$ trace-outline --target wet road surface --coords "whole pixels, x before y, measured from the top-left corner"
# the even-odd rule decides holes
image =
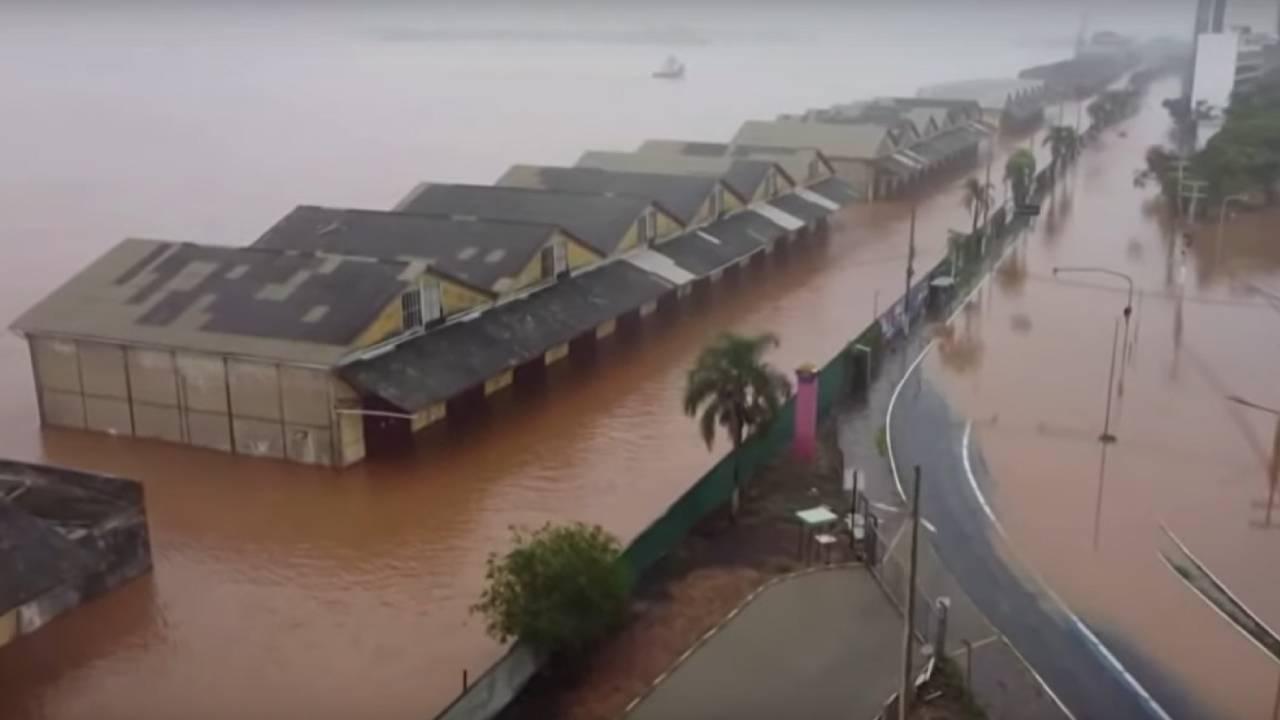
[[[959,429],[971,422],[972,462],[984,496],[1009,537],[1004,550],[990,528],[954,538],[939,547],[944,555],[966,548],[997,547],[986,555],[1007,556],[1009,568],[1031,568],[1175,718],[1267,717],[1271,711],[1280,669],[1190,592],[1157,557],[1164,522],[1252,609],[1272,627],[1280,617],[1280,577],[1273,559],[1280,546],[1280,526],[1266,524],[1267,473],[1275,418],[1246,410],[1224,399],[1234,393],[1273,408],[1277,403],[1280,314],[1261,291],[1280,287],[1280,255],[1273,212],[1244,215],[1227,223],[1219,252],[1216,227],[1192,228],[1190,246],[1150,199],[1155,189],[1134,188],[1132,177],[1148,145],[1164,140],[1168,120],[1158,101],[1175,91],[1169,83],[1155,87],[1144,110],[1089,149],[1027,238],[953,324],[951,334],[922,365],[924,387],[939,387],[954,416],[949,423],[935,418],[932,440],[915,439],[921,453],[957,454]],[[982,515],[966,478],[946,469],[930,499],[964,504],[935,509],[946,516]],[[1053,275],[1052,267],[1099,266],[1131,274],[1138,292],[1128,333],[1120,316],[1128,294],[1126,282],[1100,274]],[[1018,646],[1051,682],[1056,652],[1037,660],[1033,647]],[[1109,424],[1105,418],[1113,334],[1119,338]],[[1067,674],[1064,694],[1093,691]],[[1105,425],[1119,440],[1111,446],[1097,442]],[[1005,608],[1002,593],[989,598],[996,608]]]

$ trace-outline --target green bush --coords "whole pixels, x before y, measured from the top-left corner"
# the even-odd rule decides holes
[[[580,651],[621,624],[625,617],[630,589],[630,577],[620,560],[621,548],[617,539],[599,527],[577,524],[562,526],[547,525],[531,533],[513,527],[514,548],[502,556],[491,554],[487,562],[486,585],[472,611],[485,617],[487,633],[502,642],[518,638],[545,653],[574,653]]]

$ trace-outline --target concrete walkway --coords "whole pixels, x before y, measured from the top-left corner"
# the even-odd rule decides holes
[[[741,720],[787,718],[873,718],[897,684],[903,619],[868,572],[860,567],[810,573],[769,587],[681,665],[628,715],[629,720]]]

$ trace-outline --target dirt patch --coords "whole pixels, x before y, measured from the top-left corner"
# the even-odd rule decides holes
[[[628,704],[649,689],[655,679],[669,668],[710,629],[769,579],[802,568],[799,552],[800,531],[793,511],[825,503],[836,509],[843,503],[841,485],[842,462],[832,427],[824,427],[816,458],[810,463],[786,456],[760,472],[745,488],[742,510],[736,524],[723,512],[706,519],[672,555],[662,561],[638,586],[628,625],[571,668],[556,662],[533,680],[516,701],[499,716],[505,720],[557,718],[564,720],[613,720],[622,716]],[[842,544],[831,555],[832,563],[847,560],[848,547]]]

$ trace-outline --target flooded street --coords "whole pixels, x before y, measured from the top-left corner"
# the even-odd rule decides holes
[[[773,359],[783,368],[825,361],[901,291],[908,207],[888,204],[847,211],[835,221],[830,244],[761,273],[632,345],[609,347],[591,372],[556,376],[535,396],[500,396],[490,417],[464,430],[425,439],[415,456],[335,473],[145,442],[38,429],[26,346],[11,336],[0,342],[0,455],[117,473],[146,483],[155,573],[0,650],[0,718],[419,718],[431,716],[503,651],[469,615],[489,551],[504,547],[509,525],[574,520],[597,522],[628,540],[685,490],[726,448],[708,453],[678,405],[685,370],[708,337],[721,329],[776,331],[784,343]],[[10,274],[0,298],[0,318],[12,318],[85,262],[125,235],[245,245],[296,203],[386,207],[422,178],[488,183],[513,162],[570,164],[585,148],[630,148],[646,137],[727,138],[742,120],[880,94],[912,94],[919,85],[970,76],[1002,75],[1068,54],[1079,17],[1041,8],[1006,26],[970,10],[921,28],[921,10],[882,15],[831,10],[802,30],[793,11],[722,18],[717,8],[599,22],[602,27],[677,36],[691,77],[681,85],[655,85],[648,74],[669,45],[623,33],[611,42],[472,32],[490,18],[453,18],[452,31],[421,36],[403,28],[438,27],[406,10],[359,13],[246,10],[0,11],[0,86],[8,131],[0,139],[0,237]],[[1002,414],[979,435],[992,465],[1021,473],[999,488],[998,503],[1010,529],[1075,606],[1146,650],[1180,654],[1180,678],[1215,698],[1246,690],[1250,709],[1263,702],[1265,666],[1154,562],[1152,523],[1161,516],[1272,622],[1280,612],[1277,583],[1249,571],[1280,536],[1252,528],[1262,472],[1241,433],[1266,434],[1265,418],[1229,415],[1205,377],[1227,378],[1232,391],[1278,405],[1268,374],[1280,337],[1276,314],[1214,280],[1190,279],[1177,372],[1171,374],[1173,305],[1164,282],[1163,241],[1126,188],[1130,166],[1091,156],[1079,169],[1072,213],[1063,212],[1058,236],[1038,235],[1028,245],[1026,279],[997,289],[977,319],[988,350],[954,383],[979,416]],[[1117,296],[1049,284],[1044,262],[1125,262],[1150,273],[1138,344],[1108,477],[1102,545],[1111,564],[1099,566],[1089,544],[1097,447],[1091,443],[1103,393],[1069,392],[1051,411],[1012,402],[1029,387],[1097,386],[1109,320],[1082,312],[1085,299]],[[969,226],[955,187],[932,196],[920,207],[918,272],[940,258],[946,229]],[[1216,685],[1191,677],[1213,652],[1242,668]],[[1031,300],[1031,335],[1010,334],[1009,312]],[[1151,604],[1179,619],[1183,633],[1161,632]],[[1089,198],[1105,195],[1115,217],[1082,212]],[[1136,158],[1144,143],[1136,129],[1129,140],[1107,139]],[[1028,346],[1016,355],[998,352],[1001,341]],[[903,36],[920,45],[915,52],[892,50]],[[1050,517],[1035,512],[1045,498],[1058,498]],[[1140,604],[1131,588],[1138,581],[1153,594]],[[1142,120],[1143,132],[1160,132],[1155,115]],[[1132,261],[1126,243],[1132,235],[1143,247]],[[1043,419],[1057,434],[1034,431]]]
[[[1135,189],[1132,181],[1148,146],[1163,140],[1169,121],[1158,101],[1177,91],[1172,80],[1155,86],[1143,112],[1090,148],[1028,236],[970,307],[956,318],[955,333],[926,364],[931,377],[941,378],[955,407],[973,423],[973,440],[994,480],[988,496],[1020,559],[1035,569],[1159,698],[1179,699],[1208,718],[1270,718],[1280,669],[1193,593],[1159,559],[1162,522],[1271,627],[1280,624],[1280,573],[1273,558],[1280,547],[1280,507],[1270,527],[1264,523],[1274,418],[1226,401],[1233,394],[1273,408],[1280,404],[1276,357],[1280,357],[1280,305],[1249,287],[1280,290],[1280,253],[1275,212],[1242,215],[1226,224],[1219,258],[1216,221],[1194,231],[1189,251],[1153,203],[1156,188]],[[1125,363],[1122,320],[1110,430],[1119,440],[1104,451],[1098,439],[1104,427],[1113,335],[1128,297],[1124,279],[1096,273],[1053,274],[1053,267],[1094,266],[1129,274],[1140,293],[1132,320],[1130,361]]]

